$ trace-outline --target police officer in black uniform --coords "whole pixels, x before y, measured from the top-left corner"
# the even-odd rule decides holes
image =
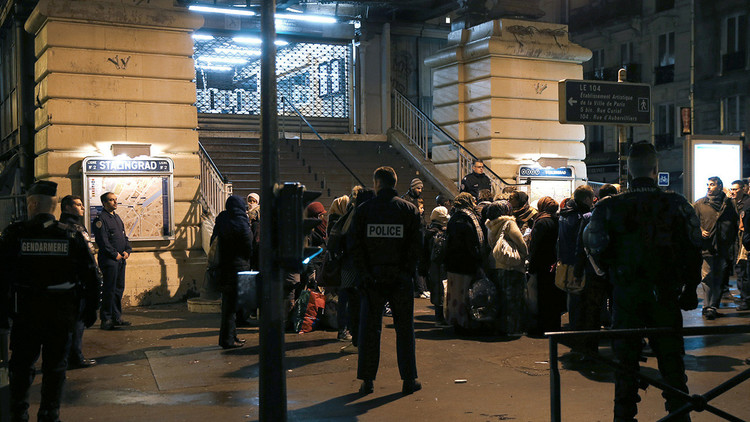
[[[364,203],[357,208],[352,228],[354,232],[353,258],[362,283],[362,319],[360,325],[360,337],[358,367],[358,378],[363,380],[359,393],[368,394],[373,392],[373,384],[379,365],[383,310],[386,302],[390,302],[397,339],[397,355],[399,371],[403,381],[402,394],[408,395],[422,388],[417,379],[413,314],[414,302],[412,284],[421,248],[420,221],[418,211],[415,206],[399,198],[395,189],[397,176],[392,167],[380,167],[374,172],[373,179],[376,197]]]
[[[58,222],[52,214],[55,208],[56,182],[42,181],[34,184],[27,193],[28,220],[8,226],[0,238],[0,266],[4,273],[0,281],[0,314],[11,312],[12,326],[10,347],[12,354],[9,363],[10,387],[10,413],[12,422],[28,421],[28,392],[35,375],[34,365],[41,353],[43,377],[38,422],[57,422],[71,336],[78,315],[81,298],[85,298],[83,317],[86,326],[91,326],[96,320],[101,280],[86,233],[79,227]],[[7,315],[0,315],[0,324],[8,325]]]
[[[80,304],[80,313],[72,336],[68,361],[68,369],[74,369],[91,367],[97,363],[94,359],[87,359],[83,356],[82,349],[82,340],[85,327],[83,319],[83,311],[85,308],[85,300],[83,297]],[[82,218],[85,214],[85,210],[81,197],[76,195],[66,195],[60,202],[61,209],[60,222],[76,227],[79,230],[88,233],[86,229],[82,224]]]
[[[473,164],[471,173],[467,175],[462,179],[460,192],[468,192],[477,199],[480,191],[485,189],[492,190],[492,186],[491,181],[488,176],[484,172],[484,162],[480,159],[476,159]]]
[[[111,330],[121,326],[129,326],[130,322],[123,320],[121,303],[125,284],[125,277],[126,261],[129,257],[132,250],[128,239],[126,235],[123,220],[114,212],[117,208],[117,196],[110,191],[100,196],[104,210],[94,220],[93,229],[95,240],[98,246],[98,261],[104,280],[102,291],[102,302],[100,314],[101,324],[100,329]]]
[[[692,207],[683,196],[673,193],[665,193],[657,187],[657,154],[652,144],[643,142],[632,145],[628,161],[628,170],[632,178],[628,192],[601,200],[594,209],[590,222],[584,232],[584,242],[600,266],[607,271],[609,279],[613,286],[613,329],[630,329],[652,327],[682,328],[682,317],[680,309],[691,310],[697,307],[696,288],[701,278],[701,249],[702,239],[699,222]],[[649,343],[656,355],[661,376],[669,385],[687,393],[687,379],[683,360],[684,348],[683,338],[679,333],[649,337]],[[614,422],[636,421],[639,383],[633,375],[618,371],[615,377],[615,393]],[[638,371],[642,343],[640,338],[626,337],[613,340],[613,350],[621,365],[634,372]],[[663,392],[667,411],[674,411],[685,403],[679,395]],[[691,420],[688,414],[675,419],[682,422]]]

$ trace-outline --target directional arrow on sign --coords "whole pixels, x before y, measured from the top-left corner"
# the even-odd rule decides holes
[[[577,100],[576,100],[572,97],[570,97],[568,101],[568,104],[569,102],[570,106],[572,106],[578,102]]]

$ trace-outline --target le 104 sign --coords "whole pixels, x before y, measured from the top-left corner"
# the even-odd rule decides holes
[[[559,84],[559,123],[610,125],[651,125],[651,114],[650,85],[629,83],[579,80],[561,80]]]

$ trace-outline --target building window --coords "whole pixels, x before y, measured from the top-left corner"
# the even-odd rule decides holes
[[[656,0],[655,5],[655,12],[660,12],[672,9],[674,8],[675,1],[673,0]]]
[[[746,127],[744,119],[745,113],[745,97],[738,95],[724,98],[721,103],[723,127],[722,132],[725,133],[739,133],[745,130]]]
[[[661,104],[656,107],[655,120],[655,146],[660,149],[670,148],[674,146],[675,140],[675,105],[670,103],[671,104]]]
[[[621,65],[624,66],[634,62],[634,47],[633,42],[627,42],[620,45],[620,51]]]
[[[659,65],[655,69],[655,84],[669,83],[674,81],[674,65],[675,61],[674,50],[675,36],[674,31],[658,36],[658,56],[657,61]]]
[[[595,126],[588,126],[588,149],[587,154],[600,153],[604,151],[604,127],[599,125]]]
[[[724,72],[743,69],[745,68],[747,43],[747,15],[742,14],[726,18],[724,24],[724,35],[722,41],[723,46],[722,63],[722,69]]]
[[[597,49],[592,51],[592,60],[594,76],[594,79],[601,80],[605,79],[604,58],[604,49]]]

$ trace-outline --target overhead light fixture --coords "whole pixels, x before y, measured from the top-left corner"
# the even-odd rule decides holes
[[[229,48],[215,48],[214,51],[218,53],[225,54],[232,54],[259,55],[261,54],[260,50],[254,49],[249,49]]]
[[[277,14],[274,16],[278,19],[282,19],[302,21],[316,23],[332,24],[337,22],[337,19],[329,16],[312,15],[298,14]]]
[[[255,37],[234,37],[233,40],[238,43],[254,45],[261,45],[262,43],[261,38]],[[282,40],[275,40],[275,45],[280,46],[286,46],[290,42]]]
[[[199,56],[196,60],[211,63],[218,63],[241,64],[246,64],[248,59],[229,57],[204,56]]]
[[[451,22],[451,18],[450,17],[446,17],[445,19],[445,23],[448,24],[452,23]]]
[[[301,14],[305,12],[302,11],[292,7],[288,7],[286,10],[290,12],[297,13]]]
[[[206,6],[190,5],[188,9],[195,12],[212,13],[245,16],[254,16],[257,14],[255,12],[248,10],[219,8]]]
[[[207,65],[199,65],[198,68],[204,70],[225,71],[232,71],[233,69],[232,67],[228,66]]]
[[[211,35],[194,33],[191,37],[195,40],[212,40],[215,38]]]

